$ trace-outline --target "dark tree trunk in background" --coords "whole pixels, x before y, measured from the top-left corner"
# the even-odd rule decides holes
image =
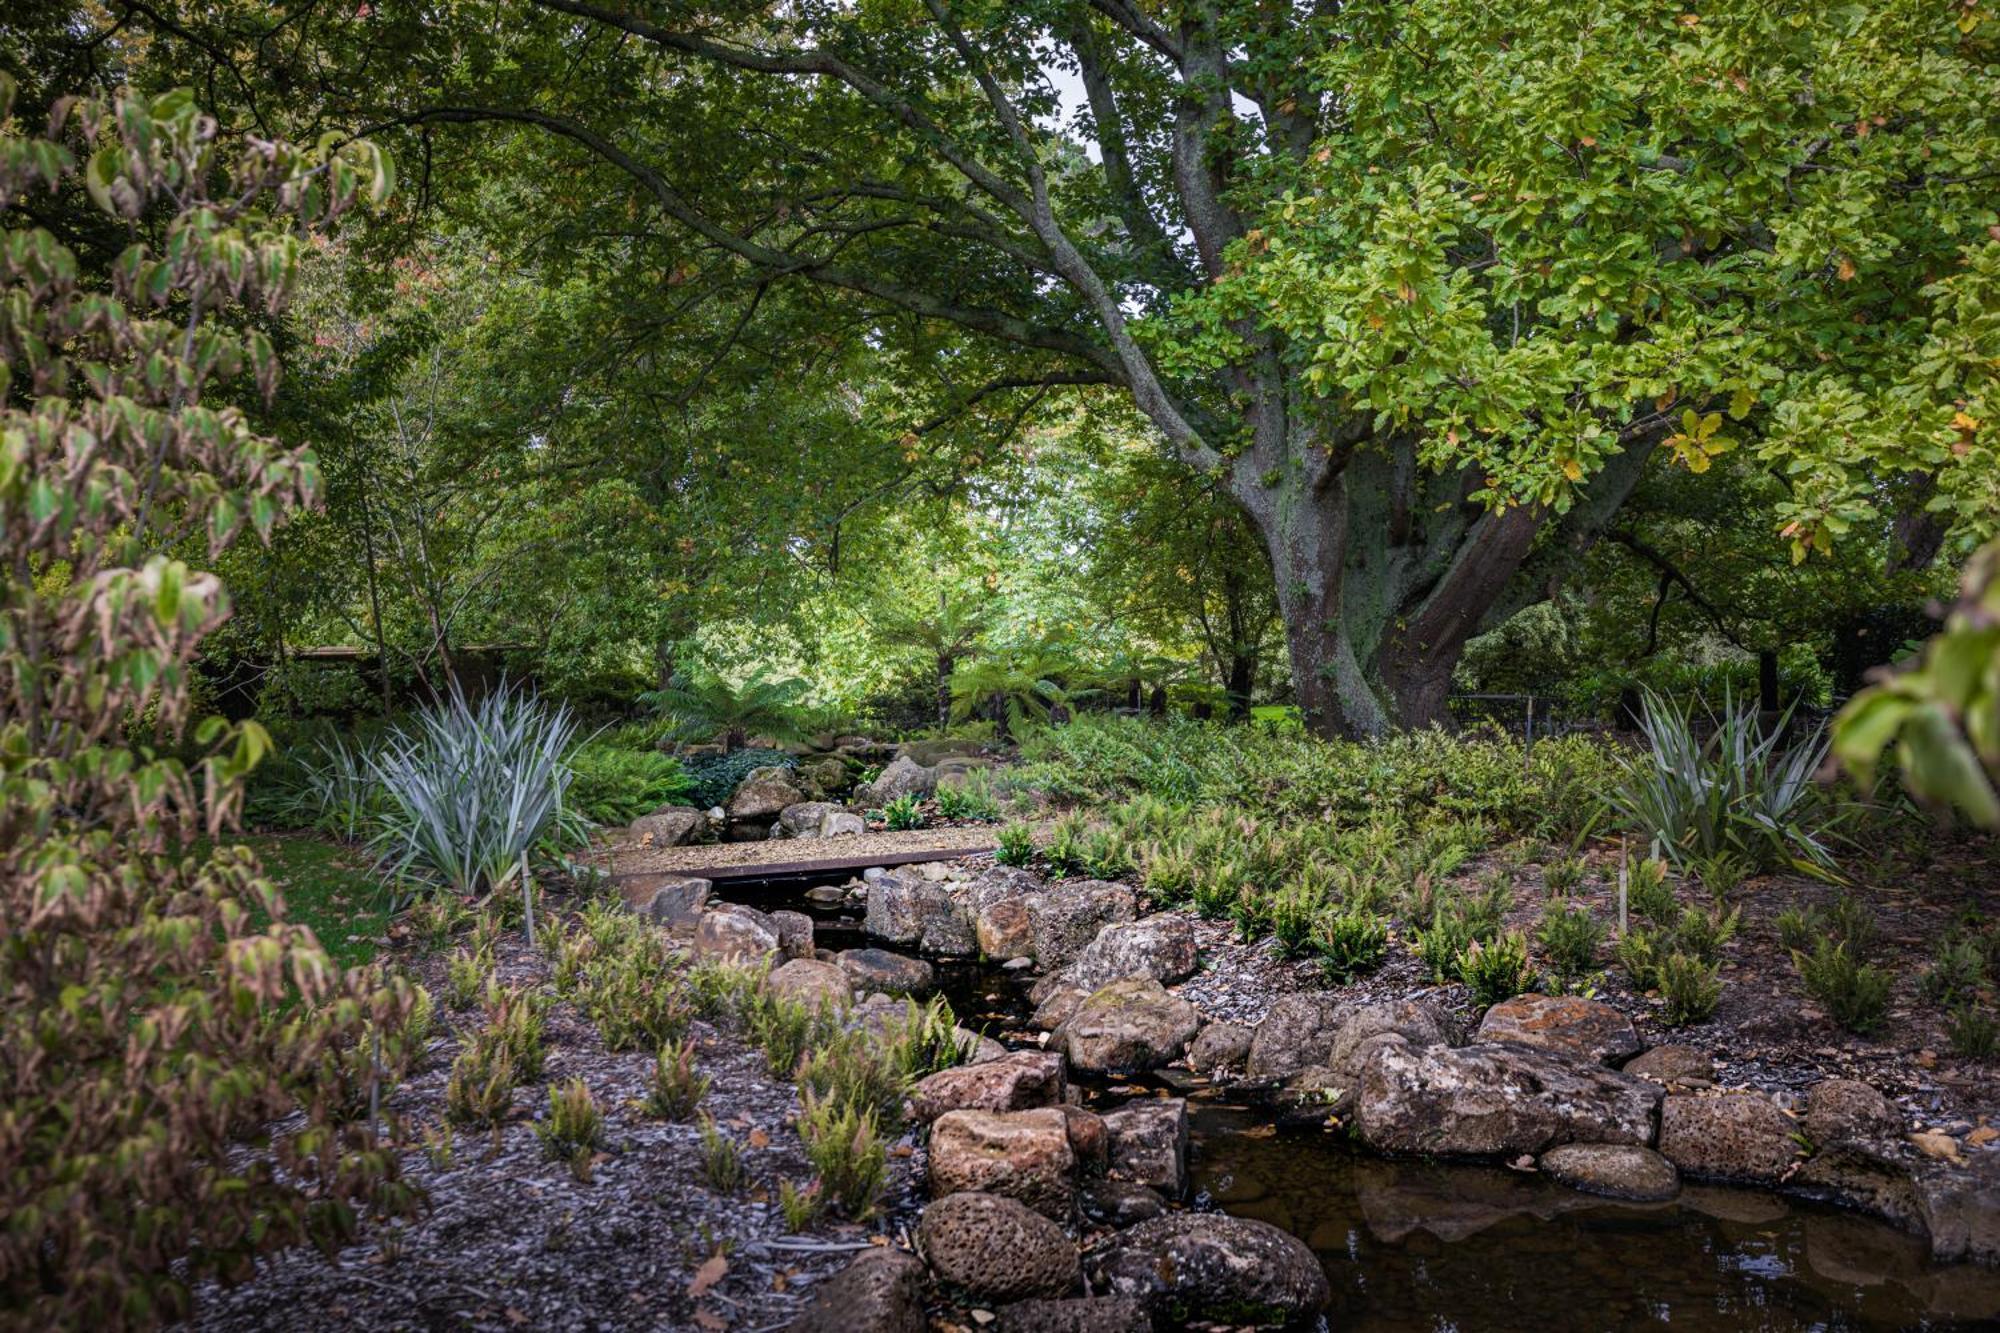
[[[1168,693],[1165,685],[1156,685],[1152,690],[1149,701],[1149,712],[1156,717],[1164,717],[1168,710]]]
[[[1781,709],[1777,654],[1775,650],[1764,649],[1758,651],[1758,672],[1759,706],[1760,711],[1767,714],[1777,714]]]
[[[936,701],[938,725],[941,732],[949,727],[951,707],[951,679],[955,666],[955,656],[941,653],[936,657]]]
[[[1142,707],[1143,689],[1143,683],[1138,677],[1132,677],[1127,684],[1127,707],[1136,713]]]

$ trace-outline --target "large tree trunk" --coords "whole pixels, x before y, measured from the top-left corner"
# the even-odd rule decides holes
[[[1476,478],[1422,476],[1407,450],[1386,443],[1359,449],[1315,486],[1286,480],[1236,491],[1269,553],[1287,638],[1295,691],[1309,728],[1328,737],[1373,737],[1443,721],[1453,672],[1469,640],[1545,594],[1560,562],[1594,537],[1593,520],[1614,510],[1640,474],[1647,448],[1636,445],[1607,466],[1586,495],[1559,520],[1544,508],[1521,505],[1494,511],[1474,502]],[[1554,521],[1562,524],[1538,551],[1536,537]]]

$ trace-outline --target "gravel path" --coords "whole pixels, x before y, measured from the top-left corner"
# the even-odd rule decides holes
[[[987,824],[890,832],[878,832],[825,839],[806,839],[659,847],[629,842],[612,843],[595,849],[589,860],[613,875],[646,873],[699,874],[702,870],[756,866],[776,875],[786,873],[787,867],[838,858],[866,864],[879,863],[873,859],[908,861],[913,855],[935,851],[937,860],[947,860],[995,848],[998,826]]]

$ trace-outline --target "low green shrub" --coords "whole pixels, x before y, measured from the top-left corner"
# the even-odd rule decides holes
[[[1059,876],[1079,876],[1085,873],[1086,854],[1085,843],[1089,829],[1089,822],[1081,812],[1072,812],[1055,821],[1043,854],[1054,873]]]
[[[1982,1060],[1991,1059],[2000,1049],[2000,1026],[1991,1013],[1970,1001],[1953,1008],[1947,1022],[1947,1034],[1950,1048],[1954,1054],[1963,1058]]]
[[[1659,928],[1633,927],[1617,942],[1616,953],[1619,964],[1625,969],[1633,987],[1641,993],[1656,990],[1659,984],[1659,969],[1663,955],[1662,946],[1669,933]]]
[[[670,968],[654,947],[641,946],[593,959],[584,969],[578,999],[587,1017],[596,1026],[609,1051],[652,1050],[683,1035],[694,1015],[694,1006]]]
[[[1554,859],[1544,867],[1544,887],[1551,897],[1565,897],[1579,887],[1583,881],[1586,865],[1584,858],[1578,855],[1565,855]]]
[[[1191,857],[1179,847],[1150,844],[1142,857],[1141,886],[1155,902],[1164,906],[1176,905],[1188,900],[1193,892],[1199,873]]]
[[[1596,955],[1604,935],[1604,927],[1586,905],[1571,906],[1559,901],[1551,901],[1545,905],[1537,937],[1543,955],[1548,961],[1556,987],[1565,992],[1571,991],[1595,971]]]
[[[1416,954],[1429,973],[1434,984],[1444,984],[1458,979],[1459,958],[1474,941],[1469,925],[1461,915],[1440,907],[1433,915],[1429,927],[1418,933],[1416,940]]]
[[[660,1048],[648,1081],[644,1106],[648,1114],[667,1121],[685,1121],[693,1115],[708,1092],[712,1080],[697,1072],[694,1065],[694,1046],[691,1041],[683,1039],[664,1043]]]
[[[888,831],[908,831],[924,827],[926,820],[916,795],[906,793],[886,803],[880,811]]]
[[[604,1127],[603,1114],[585,1081],[579,1076],[549,1088],[547,1113],[535,1123],[534,1130],[549,1156],[564,1160],[573,1160],[580,1154],[587,1154],[601,1142]]]
[[[487,981],[493,972],[494,962],[490,949],[483,951],[471,948],[461,948],[447,961],[446,976],[446,1001],[452,1009],[466,1009],[476,1003],[485,990]]]
[[[490,1127],[500,1124],[511,1109],[516,1071],[505,1043],[488,1030],[476,1034],[455,1059],[448,1078],[445,1102],[446,1115],[453,1123],[476,1127]]]
[[[504,1046],[516,1075],[527,1082],[539,1078],[546,1058],[545,1026],[548,1004],[540,994],[524,987],[505,988],[490,984],[484,1002],[487,1024],[482,1034],[490,1036]]]
[[[1667,1026],[1680,1027],[1704,1021],[1712,1015],[1720,999],[1719,964],[1675,951],[1659,963],[1657,970],[1658,987],[1664,1001],[1662,1020]]]
[[[1961,934],[1955,934],[1939,942],[1932,962],[1919,977],[1919,993],[1927,1002],[1949,1008],[1975,997],[1985,978],[1986,966],[1985,951],[1977,940]]]
[[[1684,953],[1707,965],[1718,963],[1722,948],[1736,933],[1740,920],[1740,908],[1725,914],[1718,908],[1704,910],[1693,907],[1686,907],[1671,933],[1670,952]]]
[[[1002,864],[1018,867],[1028,866],[1033,861],[1036,851],[1032,826],[1019,821],[1003,826],[998,833],[995,859]]]
[[[699,1117],[699,1150],[705,1179],[715,1192],[726,1195],[735,1193],[744,1185],[747,1175],[738,1143],[718,1127],[712,1116],[703,1111]]]
[[[1327,894],[1321,882],[1308,876],[1289,880],[1272,899],[1270,907],[1270,926],[1281,956],[1289,959],[1301,957],[1312,948],[1315,928],[1327,907]]]
[[[1865,1034],[1879,1027],[1886,1013],[1891,983],[1890,975],[1881,968],[1859,962],[1845,942],[1823,937],[1811,954],[1796,950],[1791,957],[1808,994],[1823,1007],[1838,1025],[1851,1031]]]
[[[1388,923],[1386,918],[1364,908],[1323,913],[1312,935],[1311,942],[1323,975],[1330,983],[1343,984],[1378,966],[1388,950]]]
[[[801,1188],[787,1179],[780,1181],[779,1200],[788,1233],[798,1235],[810,1230],[824,1213],[825,1194],[819,1181],[813,1180]]]
[[[566,756],[572,777],[566,797],[569,807],[592,823],[609,826],[626,824],[661,807],[686,801],[694,785],[678,759],[652,748],[636,749],[616,746],[600,738],[584,742]]]
[[[688,787],[684,799],[688,804],[705,809],[726,804],[747,775],[756,768],[771,766],[794,768],[796,758],[782,750],[754,747],[742,747],[725,754],[705,755],[682,760],[682,768]]]
[[[808,1090],[802,1096],[802,1109],[797,1128],[822,1190],[854,1221],[871,1216],[885,1183],[887,1154],[875,1111],[849,1102],[820,1099]]]
[[[1489,941],[1473,940],[1458,957],[1458,975],[1471,991],[1475,1006],[1487,1007],[1526,992],[1533,982],[1527,939],[1519,931],[1504,931]]]
[[[967,772],[962,780],[940,785],[934,794],[939,813],[945,819],[991,822],[1000,819],[1000,804],[994,793],[991,780],[983,770],[974,769]]]
[[[1668,877],[1669,867],[1665,861],[1655,858],[1633,858],[1627,861],[1627,904],[1630,912],[1660,926],[1672,926],[1678,919],[1679,905]]]

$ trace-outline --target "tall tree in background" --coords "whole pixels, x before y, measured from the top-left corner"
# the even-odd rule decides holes
[[[968,331],[1014,349],[972,393],[1085,380],[1123,388],[1184,466],[1229,493],[1254,526],[1272,564],[1299,699],[1322,730],[1365,733],[1436,719],[1464,642],[1539,597],[1602,532],[1657,449],[1696,471],[1733,446],[1779,460],[1791,490],[1770,520],[1802,553],[1826,548],[1867,508],[1880,470],[1925,471],[1945,512],[1991,505],[1995,425],[1954,426],[1954,355],[1934,285],[1988,247],[2000,21],[1925,0],[1887,0],[1800,15],[1741,0],[1693,12],[1653,4],[1488,6],[1464,0],[1381,1],[1308,8],[1247,3],[807,4],[614,9],[578,0],[535,0],[543,23],[459,5],[414,59],[445,91],[410,91],[394,119],[413,128],[475,122],[537,127],[607,166],[705,262],[839,289],[866,306]]]

